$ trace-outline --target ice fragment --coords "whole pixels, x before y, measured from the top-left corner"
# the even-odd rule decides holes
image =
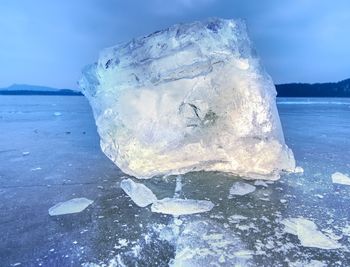
[[[52,216],[62,215],[67,214],[78,213],[82,211],[87,208],[87,207],[93,203],[93,201],[86,198],[75,198],[64,202],[60,202],[49,209],[49,215]]]

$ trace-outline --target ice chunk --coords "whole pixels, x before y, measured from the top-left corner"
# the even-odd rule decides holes
[[[164,198],[153,203],[151,207],[152,212],[167,214],[173,215],[175,216],[192,214],[206,212],[211,210],[215,206],[211,201],[201,200],[186,199],[170,198]]]
[[[132,180],[130,179],[124,179],[120,184],[120,186],[124,191],[133,201],[137,206],[141,207],[145,207],[151,204],[157,200],[157,198],[151,190],[146,186],[140,183],[136,183]]]
[[[262,180],[256,180],[254,183],[255,186],[259,186],[268,187],[268,184]]]
[[[344,235],[349,236],[350,238],[350,224],[348,224],[344,227],[343,227],[342,231]]]
[[[101,53],[97,63],[85,68],[80,84],[82,91],[91,104],[101,140],[101,149],[124,172],[139,178],[149,178],[156,175],[177,174],[199,170],[228,172],[251,178],[278,179],[281,170],[294,171],[295,165],[293,154],[285,143],[276,105],[276,91],[271,77],[266,73],[253,49],[243,21],[218,19],[214,18],[201,22],[175,25],[167,29],[106,49]]]
[[[332,174],[332,182],[335,183],[345,185],[350,185],[350,177],[348,175],[338,172],[336,172]]]
[[[234,196],[232,195],[237,195],[242,196],[250,193],[255,191],[256,187],[247,183],[241,182],[235,182],[230,189],[229,194],[229,198],[231,198]]]
[[[82,211],[87,208],[87,207],[93,203],[93,201],[86,198],[75,198],[64,202],[60,202],[49,209],[49,215],[52,216],[62,215],[67,214],[78,213]]]
[[[302,167],[299,166],[295,167],[295,168],[294,172],[297,173],[303,173],[304,171],[304,169]]]
[[[336,241],[328,237],[321,232],[317,229],[317,225],[312,221],[304,218],[288,218],[290,219],[285,219],[280,222],[285,226],[286,232],[297,236],[300,241],[302,246],[308,247],[312,247],[324,249],[336,249],[342,246]]]
[[[187,224],[184,228],[176,242],[176,251],[174,260],[169,265],[173,267],[217,266],[251,266],[252,256],[253,252],[245,249],[240,239],[233,233],[223,229],[220,225],[210,221],[195,221]]]

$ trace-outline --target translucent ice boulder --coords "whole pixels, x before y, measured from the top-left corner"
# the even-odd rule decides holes
[[[230,172],[249,178],[278,179],[280,171],[294,171],[295,161],[291,151],[285,144],[275,101],[276,91],[272,80],[262,67],[248,37],[245,24],[240,20],[207,19],[206,21],[175,25],[164,30],[103,50],[99,57],[98,62],[85,68],[80,87],[92,106],[101,141],[101,147],[104,153],[126,173],[139,178],[149,178],[156,175],[175,174],[201,170]]]

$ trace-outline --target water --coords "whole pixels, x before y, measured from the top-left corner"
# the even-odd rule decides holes
[[[350,223],[350,186],[332,184],[331,174],[337,171],[350,174],[350,99],[323,99],[284,98],[278,100],[278,106],[287,144],[293,149],[298,165],[304,168],[304,173],[283,176],[280,180],[266,187],[258,185],[254,192],[244,196],[235,196],[229,200],[229,188],[240,178],[221,173],[191,173],[178,177],[158,177],[144,182],[159,198],[174,197],[209,200],[216,205],[210,212],[176,218],[171,216],[152,213],[149,208],[139,208],[123,193],[119,186],[121,179],[127,177],[102,154],[90,107],[84,97],[44,96],[0,96],[0,261],[2,266],[10,266],[20,262],[24,266],[80,266],[85,263],[107,264],[114,266],[165,266],[186,246],[191,246],[191,251],[195,251],[197,247],[209,246],[208,251],[224,256],[220,259],[211,254],[206,256],[205,263],[210,266],[210,260],[219,261],[219,266],[232,266],[235,261],[251,266],[292,266],[296,264],[303,266],[312,260],[323,262],[328,266],[350,266],[350,238],[343,229]],[[313,220],[323,232],[331,232],[340,237],[341,249],[330,250],[302,247],[296,236],[286,234],[280,220],[299,216]],[[95,202],[81,213],[50,217],[47,210],[59,202],[81,197],[91,199]],[[213,241],[203,238],[209,234],[229,242],[221,247]],[[236,251],[244,251],[246,256],[232,257]],[[189,236],[184,233],[184,229],[194,233]]]

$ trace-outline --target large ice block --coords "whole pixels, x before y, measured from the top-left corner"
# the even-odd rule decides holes
[[[99,57],[98,62],[85,68],[80,84],[83,93],[88,98],[93,110],[100,138],[102,151],[124,172],[139,178],[149,178],[156,175],[175,174],[201,170],[231,172],[248,178],[277,179],[280,172],[294,170],[295,164],[292,152],[285,144],[275,101],[276,91],[272,80],[262,67],[248,37],[245,23],[240,20],[227,20],[214,18],[201,22],[175,25],[171,27],[131,41],[103,50]]]

